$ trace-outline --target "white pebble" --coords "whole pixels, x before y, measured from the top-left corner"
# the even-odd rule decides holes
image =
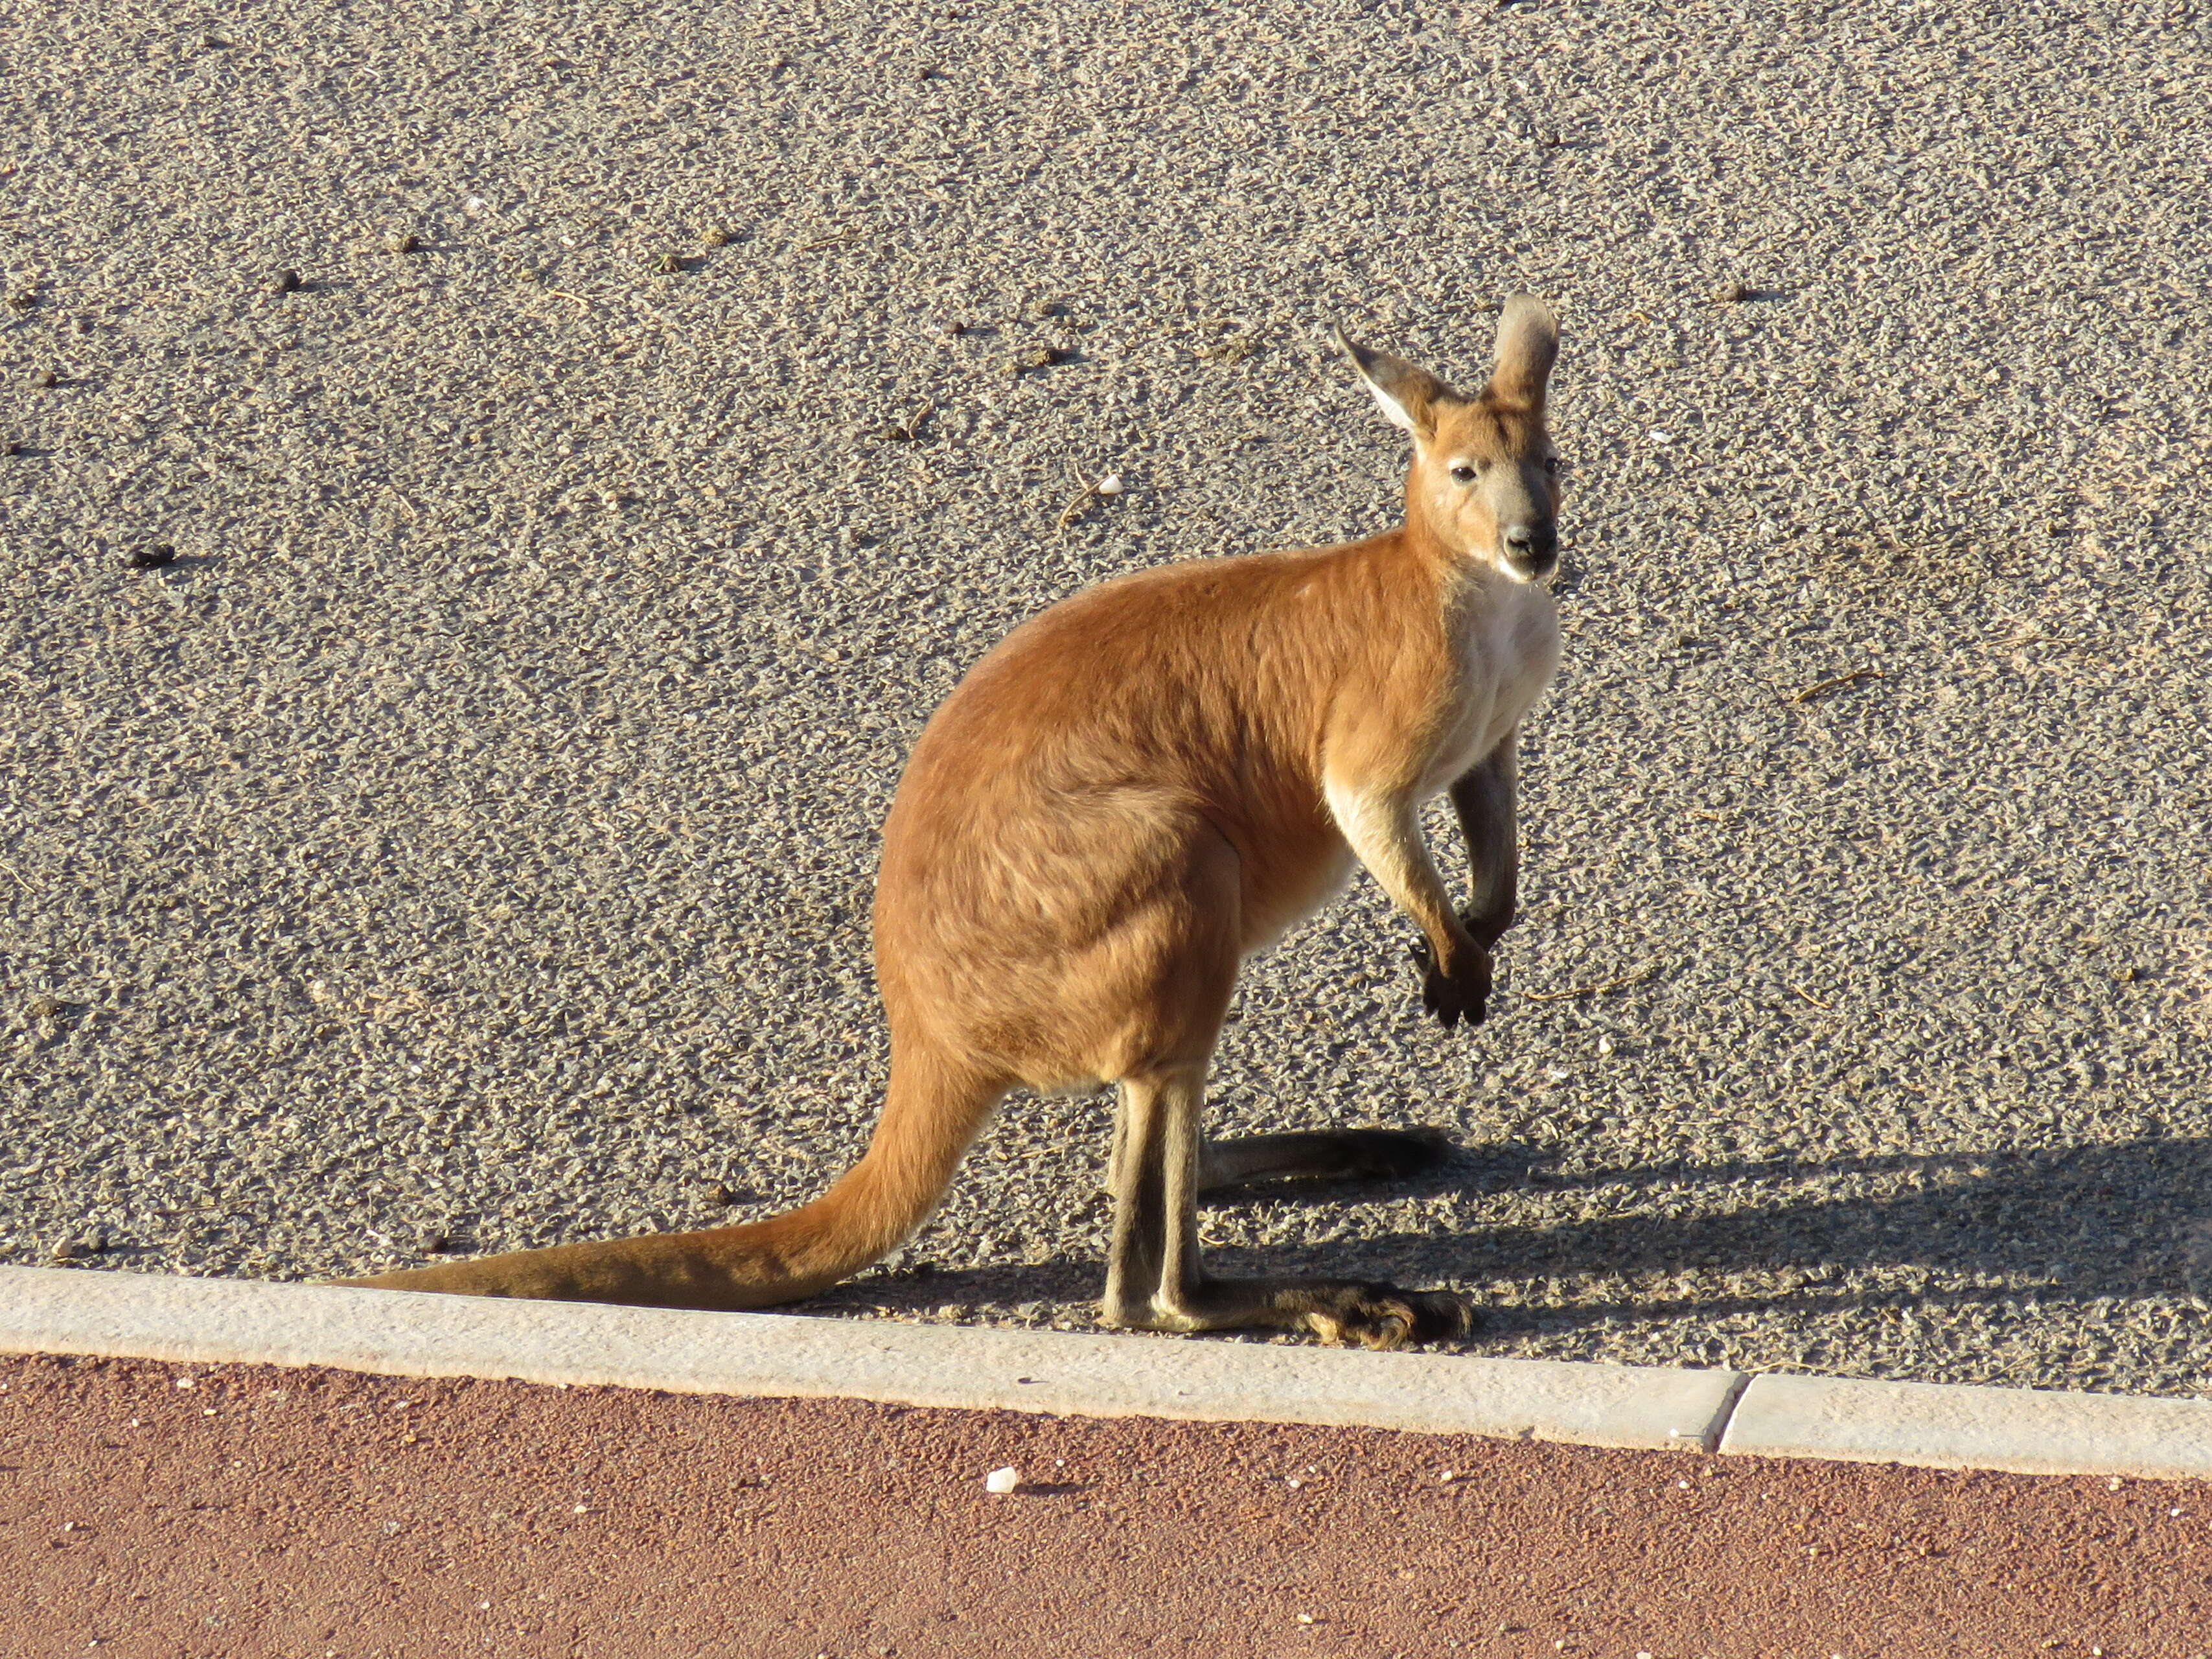
[[[1096,493],[1103,495],[1114,495],[1122,492],[1123,485],[1117,473],[1109,473],[1102,477],[1095,485]]]
[[[987,1492],[994,1494],[1003,1495],[1013,1493],[1018,1489],[1021,1477],[1018,1469],[1011,1465],[994,1469],[987,1475],[985,1482]]]
[[[1673,441],[1671,433],[1662,429],[1654,428],[1649,431],[1649,437],[1651,441],[1661,444],[1669,443]]]

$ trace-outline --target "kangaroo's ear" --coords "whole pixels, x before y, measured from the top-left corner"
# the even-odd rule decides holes
[[[1352,342],[1339,327],[1334,332],[1335,343],[1345,351],[1386,416],[1398,427],[1423,438],[1433,433],[1439,407],[1457,398],[1451,388],[1426,371],[1400,357]]]
[[[1544,301],[1530,294],[1516,294],[1504,302],[1498,331],[1494,368],[1489,390],[1493,399],[1511,408],[1541,410],[1546,399],[1548,379],[1557,357],[1558,326],[1553,313]]]

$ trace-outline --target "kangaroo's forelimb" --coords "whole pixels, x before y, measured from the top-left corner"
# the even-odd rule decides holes
[[[1516,915],[1519,858],[1517,827],[1517,734],[1510,732],[1503,743],[1450,786],[1449,792],[1469,855],[1472,900],[1461,919],[1470,935],[1486,950],[1513,924]]]

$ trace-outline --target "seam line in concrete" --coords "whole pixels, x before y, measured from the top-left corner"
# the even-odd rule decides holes
[[[2212,1401],[1828,1377],[1364,1351],[1152,1337],[481,1298],[261,1281],[158,1277],[78,1269],[0,1267],[0,1352],[89,1355],[210,1364],[316,1365],[394,1376],[460,1376],[765,1397],[839,1397],[953,1408],[1368,1427],[1609,1446],[2056,1474],[2212,1477]]]

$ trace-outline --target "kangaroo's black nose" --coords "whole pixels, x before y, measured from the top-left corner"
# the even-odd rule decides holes
[[[1556,552],[1556,530],[1552,525],[1523,522],[1510,526],[1504,532],[1504,539],[1510,552],[1525,558],[1547,556]]]

